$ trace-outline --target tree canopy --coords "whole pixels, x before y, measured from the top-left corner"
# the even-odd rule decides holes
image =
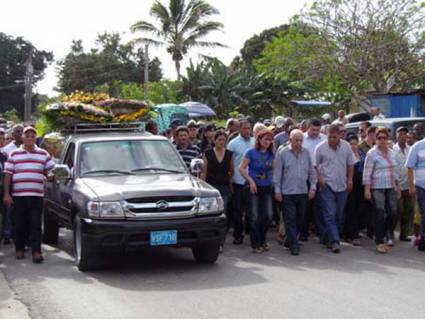
[[[64,59],[58,63],[59,83],[59,90],[67,94],[76,90],[89,91],[93,91],[97,86],[105,84],[111,84],[117,81],[126,82],[144,82],[144,54],[142,49],[136,47],[133,42],[123,43],[119,34],[115,33],[103,33],[98,36],[95,47],[86,52],[85,51],[81,40],[73,41],[70,51]],[[158,81],[162,78],[161,63],[156,57],[149,62],[149,81]]]
[[[53,60],[53,53],[38,49],[30,42],[21,37],[16,37],[9,36],[0,32],[0,111],[3,112],[13,108],[17,109],[18,113],[22,115],[24,106],[24,95],[25,89],[23,81],[26,73],[26,62],[31,51],[33,68],[33,74],[32,85],[34,86],[43,78],[45,69]]]

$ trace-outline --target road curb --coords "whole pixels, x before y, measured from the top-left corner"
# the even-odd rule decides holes
[[[27,307],[23,303],[19,301],[15,293],[10,287],[1,269],[0,270],[0,319],[31,319],[30,313]]]

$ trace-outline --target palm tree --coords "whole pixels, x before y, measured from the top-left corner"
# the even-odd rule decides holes
[[[150,33],[151,38],[142,37],[137,40],[141,42],[156,45],[167,45],[167,53],[170,53],[175,64],[178,81],[181,77],[180,72],[180,63],[190,48],[198,46],[201,47],[224,47],[222,43],[204,41],[203,38],[212,31],[221,31],[223,27],[222,23],[208,20],[211,16],[220,13],[214,7],[202,0],[190,0],[188,3],[184,0],[169,0],[169,4],[168,8],[158,1],[155,1],[150,10],[150,15],[157,21],[157,25],[146,21],[141,21],[137,22],[131,26],[131,31],[134,32],[140,31]]]

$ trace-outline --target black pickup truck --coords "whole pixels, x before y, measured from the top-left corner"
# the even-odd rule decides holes
[[[109,252],[134,250],[143,247],[155,247],[165,245],[191,248],[196,261],[203,263],[214,263],[218,258],[220,247],[224,239],[226,226],[222,199],[218,191],[189,172],[180,156],[173,146],[166,138],[142,132],[110,129],[101,130],[97,128],[93,130],[87,129],[73,132],[65,139],[61,156],[55,170],[56,180],[46,184],[46,192],[43,223],[44,231],[43,239],[45,243],[55,243],[58,239],[59,228],[63,226],[72,230],[75,262],[80,271],[95,269],[101,266],[102,255]],[[195,165],[194,171],[201,169]]]

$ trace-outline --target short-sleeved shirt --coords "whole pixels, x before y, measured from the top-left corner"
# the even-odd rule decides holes
[[[325,140],[326,140],[326,135],[319,133],[319,135],[315,138],[313,138],[309,137],[308,132],[305,132],[304,135],[303,142],[302,146],[308,150],[310,156],[313,163],[314,163],[314,153],[317,146],[318,145]]]
[[[185,149],[182,148],[178,145],[176,145],[176,148],[183,159],[188,169],[190,166],[192,159],[196,158],[200,158],[201,154],[200,149],[196,146],[189,144],[187,148]]]
[[[392,150],[388,150],[388,153],[383,153],[375,146],[366,154],[364,169],[363,174],[363,184],[372,188],[370,189],[390,189],[395,187],[396,183],[399,179],[397,163],[395,158],[395,154]]]
[[[274,155],[269,152],[263,152],[254,148],[247,151],[245,158],[249,160],[248,169],[249,176],[253,179],[257,186],[261,186],[263,187],[272,185],[272,181],[273,177],[272,174]]]
[[[347,166],[354,165],[357,161],[348,142],[341,139],[336,149],[331,148],[327,140],[325,140],[318,145],[315,151],[315,155],[313,163],[328,186],[335,192],[341,192],[347,190]]]
[[[408,177],[407,179],[408,170],[405,166],[407,158],[410,148],[410,146],[406,145],[404,150],[400,147],[398,143],[394,145],[393,150],[396,162],[397,163],[398,173],[400,179],[399,183],[401,191],[402,190],[407,190],[408,188]]]
[[[410,149],[407,159],[406,163],[406,167],[414,170],[414,179],[415,185],[421,188],[425,189],[425,140],[422,140],[415,143]]]
[[[45,173],[53,170],[55,165],[51,157],[47,151],[36,146],[33,151],[28,151],[21,147],[20,147],[10,153],[5,165],[4,173],[12,175],[12,196],[16,196],[20,197],[29,196],[44,197],[44,187]]]
[[[234,157],[233,155],[234,174],[232,179],[233,183],[240,185],[244,185],[246,181],[240,173],[238,168],[239,168],[241,162],[243,157],[248,150],[254,147],[254,138],[250,137],[251,138],[246,139],[239,135],[239,136],[235,138],[228,144],[227,149],[233,152]]]

